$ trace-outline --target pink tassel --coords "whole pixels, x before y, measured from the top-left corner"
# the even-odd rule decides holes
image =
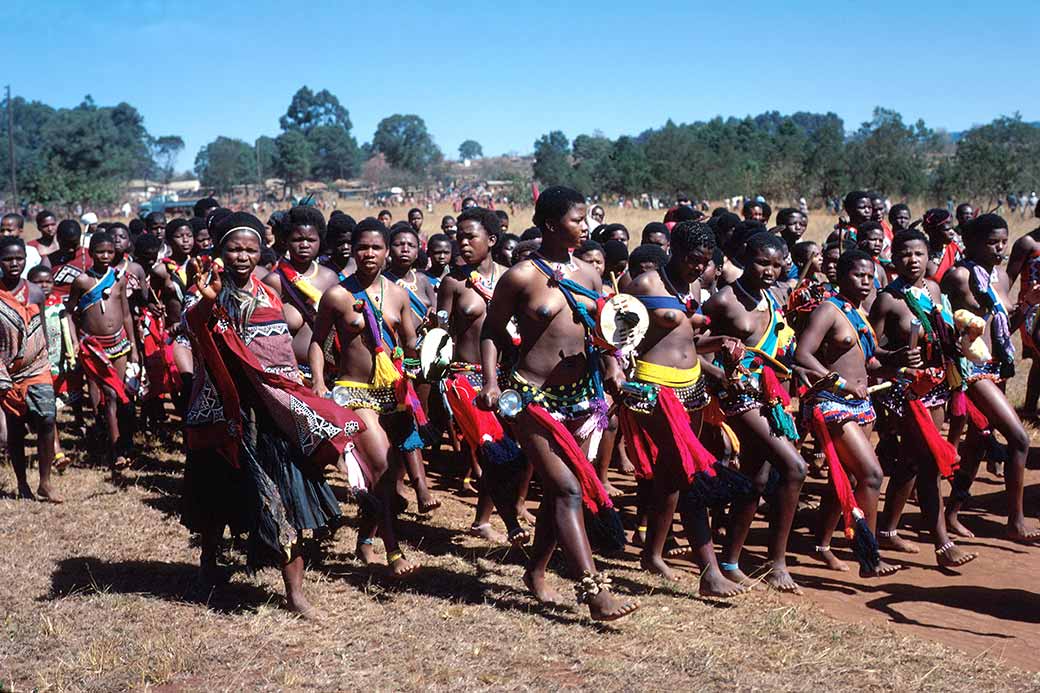
[[[955,390],[951,398],[950,407],[950,412],[952,417],[962,417],[966,415],[967,411],[967,394],[962,390]]]

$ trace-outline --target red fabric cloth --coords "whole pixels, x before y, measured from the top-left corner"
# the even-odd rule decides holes
[[[909,400],[909,407],[915,422],[927,446],[935,461],[940,474],[945,478],[951,478],[959,465],[959,460],[955,446],[943,437],[937,428],[928,410],[919,399]]]
[[[179,372],[173,357],[173,346],[169,342],[168,336],[162,316],[153,311],[149,307],[145,307],[140,323],[142,358],[148,381],[147,400],[156,399],[165,393],[174,394],[177,390],[177,376]]]
[[[85,374],[101,387],[102,397],[104,397],[105,387],[112,389],[120,403],[125,405],[130,402],[123,382],[109,360],[102,345],[94,335],[84,335],[80,340],[79,359]]]
[[[494,413],[476,408],[475,401],[478,393],[466,377],[460,373],[447,378],[445,394],[455,422],[467,444],[473,452],[479,449],[487,436],[493,441],[501,441],[505,434],[500,422]]]
[[[564,425],[553,418],[545,408],[536,404],[531,404],[525,410],[537,424],[541,426],[563,453],[564,461],[578,480],[581,490],[583,503],[592,513],[598,513],[601,509],[612,508],[613,505],[599,478],[594,465],[590,462],[572,434]]]
[[[862,517],[862,511],[858,508],[852,487],[846,472],[842,465],[835,446],[822,413],[818,407],[812,407],[812,419],[815,436],[822,446],[825,458],[828,464],[829,476],[843,513],[847,533],[852,529],[854,520],[854,514],[857,510]]]
[[[293,442],[303,449],[305,443],[314,449],[309,454],[316,465],[325,466],[334,463],[350,441],[344,428],[349,421],[355,423],[361,432],[366,427],[354,412],[317,395],[299,382],[266,369],[252,349],[262,348],[257,338],[248,347],[233,326],[223,306],[202,300],[186,312],[186,317],[200,367],[204,366],[220,396],[224,420],[187,428],[188,446],[193,449],[215,447],[234,466],[238,467],[238,455],[242,432],[239,386],[232,377],[220,349],[226,350],[247,378],[249,383],[287,435],[294,436]],[[271,306],[257,309],[252,316],[253,322],[260,323],[283,319],[281,302],[268,288],[257,282],[258,290],[265,292]],[[283,334],[284,342],[277,345],[291,358],[291,339]],[[369,483],[373,482],[370,471],[354,450]],[[338,430],[335,434],[328,432],[328,424]],[[300,430],[301,425],[309,423],[309,430]],[[202,379],[196,378],[196,392]]]
[[[940,282],[947,271],[953,267],[958,260],[959,254],[959,248],[956,243],[949,242],[944,249],[943,255],[936,269],[935,274],[931,277],[935,282]]]
[[[703,472],[711,476],[715,475],[714,464],[716,460],[703,446],[691,428],[689,415],[671,388],[661,387],[658,396],[658,404],[674,437],[674,443],[679,453],[678,460],[671,455],[659,456],[659,447],[648,430],[641,423],[641,417],[654,415],[639,415],[622,406],[619,410],[619,419],[627,451],[634,466],[637,479],[652,479],[656,470],[670,488],[684,489],[691,483],[696,473]]]

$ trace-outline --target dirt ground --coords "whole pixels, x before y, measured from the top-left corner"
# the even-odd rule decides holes
[[[282,585],[275,569],[248,576],[236,551],[228,555],[237,568],[227,587],[208,595],[195,589],[196,552],[176,518],[181,466],[179,435],[153,430],[137,438],[144,451],[137,466],[118,481],[84,461],[58,479],[67,502],[60,506],[13,500],[14,481],[8,467],[0,475],[0,551],[7,558],[0,586],[0,690],[297,690],[301,689],[454,690],[581,688],[616,690],[679,688],[800,690],[855,687],[862,690],[1040,690],[1040,677],[1032,652],[1040,609],[1034,587],[1040,552],[989,539],[966,542],[983,555],[956,575],[938,572],[928,546],[893,578],[872,580],[820,571],[809,556],[811,508],[801,514],[791,549],[794,576],[808,589],[804,598],[759,591],[729,603],[697,597],[695,568],[679,560],[683,581],[670,585],[639,571],[635,551],[597,562],[612,573],[618,592],[637,596],[643,608],[627,620],[609,625],[594,625],[579,607],[552,610],[541,607],[523,591],[520,579],[523,556],[466,536],[474,500],[457,495],[460,470],[439,456],[432,461],[431,479],[445,505],[432,516],[403,515],[403,536],[423,568],[416,577],[394,584],[381,568],[366,569],[353,557],[355,508],[345,505],[349,521],[326,548],[323,561],[308,570],[307,591],[325,617],[318,625],[299,621],[280,608]],[[996,488],[985,479],[966,525],[991,535],[998,531]],[[747,566],[753,566],[764,556],[765,526],[759,521],[750,539]],[[1027,504],[1035,509],[1040,474],[1030,472]],[[553,580],[563,595],[573,594],[561,563]],[[616,483],[632,492],[632,483],[617,477]]]

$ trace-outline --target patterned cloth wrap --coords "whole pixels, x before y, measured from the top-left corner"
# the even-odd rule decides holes
[[[1004,380],[1001,374],[1001,365],[996,359],[992,359],[982,363],[969,362],[970,368],[967,383],[973,383],[982,380],[990,380],[998,383]]]
[[[690,369],[679,369],[655,364],[637,359],[635,361],[631,379],[658,389],[662,387],[671,388],[679,401],[688,412],[699,411],[708,405],[710,397],[706,389],[704,380],[701,376],[701,366],[699,360]],[[627,392],[622,397],[623,405],[635,413],[650,414],[656,407],[656,398],[641,396]]]
[[[508,377],[509,384],[519,392],[524,406],[535,404],[541,405],[558,421],[575,421],[587,418],[593,411],[594,395],[592,385],[587,378],[566,385],[543,387],[533,385],[514,370]]]
[[[870,399],[845,398],[839,394],[826,391],[816,393],[802,403],[805,428],[809,427],[809,417],[813,407],[818,408],[827,424],[841,425],[849,421],[853,421],[860,425],[872,424],[877,418]]]
[[[741,365],[747,369],[748,373],[741,375],[742,389],[731,389],[722,384],[715,393],[718,398],[720,408],[725,416],[734,416],[769,405],[761,386],[762,360],[757,354],[749,350],[741,360]],[[777,298],[770,291],[763,291],[768,303],[769,323],[758,342],[754,346],[755,351],[764,353],[780,363],[794,351],[795,334],[792,328],[785,322],[781,306]],[[721,356],[716,356],[716,364],[722,367]]]
[[[53,420],[53,391],[45,330],[38,305],[29,301],[29,285],[24,279],[11,291],[0,289],[0,387],[0,406],[11,415],[21,417],[31,414],[37,415],[43,420],[49,415]],[[37,406],[48,388],[51,392],[49,409],[45,411]]]
[[[925,407],[929,409],[945,406],[951,397],[951,390],[945,377],[932,388],[922,395],[917,395],[911,386],[912,381],[905,378],[894,378],[892,386],[873,395],[875,404],[887,414],[900,418],[906,415],[908,400],[920,400]]]

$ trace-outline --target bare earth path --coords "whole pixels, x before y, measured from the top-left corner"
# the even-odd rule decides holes
[[[681,583],[670,585],[637,570],[634,551],[598,562],[613,574],[617,591],[637,597],[644,608],[625,621],[605,626],[593,624],[574,604],[570,583],[555,574],[551,580],[571,605],[557,610],[540,607],[521,588],[522,556],[466,536],[474,499],[458,499],[447,490],[458,486],[454,475],[432,475],[445,506],[430,518],[403,515],[403,535],[424,570],[412,579],[395,585],[380,568],[367,569],[353,556],[355,508],[344,505],[348,520],[307,575],[307,591],[325,617],[320,624],[303,623],[280,609],[282,587],[276,570],[247,575],[239,552],[228,554],[235,571],[226,587],[210,594],[193,587],[197,554],[176,519],[180,438],[152,431],[140,465],[114,484],[101,469],[74,467],[58,480],[67,503],[57,507],[11,499],[14,482],[8,467],[0,473],[0,690],[357,690],[489,690],[583,688],[602,690],[1039,690],[1040,676],[1032,659],[1038,610],[1033,577],[1040,566],[1040,550],[1026,551],[997,540],[972,541],[984,555],[959,576],[944,576],[934,569],[930,552],[913,559],[914,567],[881,583],[822,572],[807,555],[809,512],[800,517],[793,572],[808,589],[805,598],[788,598],[760,591],[728,604],[696,597],[696,571],[683,569]],[[1035,512],[1040,474],[1030,473],[1028,505]],[[749,566],[762,554],[763,531],[753,533]],[[994,529],[992,516],[980,515],[967,523],[978,531]],[[994,487],[980,483],[983,506]]]

